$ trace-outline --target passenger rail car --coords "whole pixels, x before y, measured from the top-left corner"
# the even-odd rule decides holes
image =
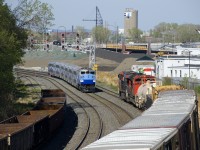
[[[79,66],[71,64],[66,63],[54,62],[49,62],[48,67],[48,74],[51,76],[57,77],[62,79],[64,80],[81,91],[86,92],[95,92],[96,75],[95,71],[89,68],[83,68]]]
[[[164,91],[159,93],[158,97],[151,107],[142,114],[122,127],[106,136],[83,148],[83,150],[101,150],[112,149],[151,150],[200,150],[199,135],[198,110],[197,99],[194,90],[175,90],[173,91]]]

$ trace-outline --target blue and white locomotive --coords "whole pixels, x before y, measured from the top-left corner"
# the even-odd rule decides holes
[[[48,74],[51,76],[57,77],[62,79],[64,80],[75,87],[81,91],[86,92],[95,92],[96,75],[95,71],[89,68],[83,68],[79,66],[73,64],[57,62],[49,62],[48,67]]]

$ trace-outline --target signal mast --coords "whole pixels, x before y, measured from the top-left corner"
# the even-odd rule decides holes
[[[96,41],[94,38],[94,46],[90,46],[90,50],[89,63],[89,68],[94,68],[92,69],[97,70],[97,65],[94,63],[96,63],[95,60],[95,55],[96,45]],[[83,19],[83,21],[95,21],[96,23],[96,27],[99,26],[103,26],[103,20],[101,16],[100,12],[97,6],[96,7],[96,19],[91,19],[93,20],[87,19]]]

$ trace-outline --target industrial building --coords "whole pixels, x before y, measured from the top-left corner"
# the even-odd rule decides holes
[[[182,78],[183,77],[187,77],[191,78],[200,79],[200,53],[199,48],[185,48],[177,47],[176,52],[177,50],[177,55],[167,55],[159,57],[157,59],[155,62],[156,77],[160,79],[161,79],[164,77],[178,77]]]
[[[125,37],[128,37],[129,35],[128,30],[133,28],[137,28],[138,30],[138,11],[131,8],[126,8],[124,12],[124,33]]]

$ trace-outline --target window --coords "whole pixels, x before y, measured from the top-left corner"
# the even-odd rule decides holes
[[[177,70],[175,70],[175,77],[177,77]]]
[[[136,78],[135,81],[136,82],[141,82],[141,79],[140,78]]]
[[[95,72],[94,71],[90,71],[90,74],[95,74]]]
[[[180,77],[182,77],[182,71],[180,69]]]

